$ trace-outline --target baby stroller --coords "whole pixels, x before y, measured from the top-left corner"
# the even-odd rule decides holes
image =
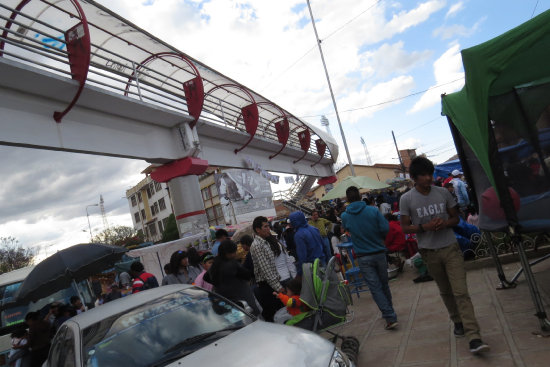
[[[336,344],[340,338],[342,342],[340,349],[347,355],[349,359],[356,363],[359,349],[359,343],[358,338],[341,336],[329,330],[346,324],[353,320],[353,313],[348,307],[352,302],[348,284],[338,278],[337,273],[340,269],[336,262],[336,258],[332,257],[325,268],[321,266],[317,258],[314,263],[303,263],[302,288],[300,296],[301,301],[309,307],[309,311],[295,316],[285,323],[291,325],[310,330],[317,333],[326,332],[332,335],[331,341]]]

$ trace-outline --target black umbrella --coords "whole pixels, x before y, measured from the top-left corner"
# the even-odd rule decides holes
[[[14,302],[3,307],[36,301],[68,287],[74,282],[78,282],[113,266],[115,262],[119,261],[127,249],[123,247],[104,244],[78,244],[60,251],[42,261],[30,272],[21,285],[16,294]]]

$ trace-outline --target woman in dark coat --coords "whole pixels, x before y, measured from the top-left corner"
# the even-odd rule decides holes
[[[259,311],[249,282],[253,275],[250,271],[243,267],[237,260],[237,246],[232,240],[224,240],[220,245],[218,251],[218,256],[215,257],[214,262],[208,271],[210,283],[213,284],[215,292],[235,302],[246,301],[253,310],[254,315],[259,315]]]

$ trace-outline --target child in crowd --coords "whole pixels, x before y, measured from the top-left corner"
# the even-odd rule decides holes
[[[286,307],[287,312],[293,317],[303,312],[302,307],[303,309],[304,303],[300,300],[301,286],[301,278],[296,278],[288,282],[286,288],[286,294],[282,293],[273,292],[274,295],[277,296]]]
[[[11,333],[11,342],[12,348],[8,356],[9,366],[19,367],[22,365],[23,360],[28,354],[27,346],[28,340],[28,334],[26,328],[20,328]]]
[[[214,257],[210,252],[206,252],[208,253],[203,254],[201,260],[203,271],[199,274],[195,280],[194,284],[205,289],[210,291],[213,289],[213,285],[210,283],[204,280],[204,276],[206,273],[210,268],[214,261]]]

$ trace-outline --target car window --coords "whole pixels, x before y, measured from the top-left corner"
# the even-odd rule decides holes
[[[63,347],[63,342],[65,334],[68,328],[65,324],[59,328],[59,329],[54,338],[52,342],[52,346],[49,353],[49,366],[60,366],[60,358],[62,351]]]
[[[67,327],[67,328],[62,340],[62,346],[60,352],[59,362],[58,366],[70,367],[74,367],[76,362],[75,359],[75,354],[74,337],[72,329]]]
[[[52,341],[52,346],[49,353],[49,365],[52,366],[74,367],[76,365],[75,354],[74,334],[71,328],[65,325],[62,325]]]
[[[251,317],[225,299],[197,288],[192,288],[173,293],[101,321],[83,330],[83,359],[86,366],[100,367],[105,366],[129,367],[148,366],[180,352],[189,353],[214,341],[216,337],[226,336],[235,329],[246,325],[254,321]]]

